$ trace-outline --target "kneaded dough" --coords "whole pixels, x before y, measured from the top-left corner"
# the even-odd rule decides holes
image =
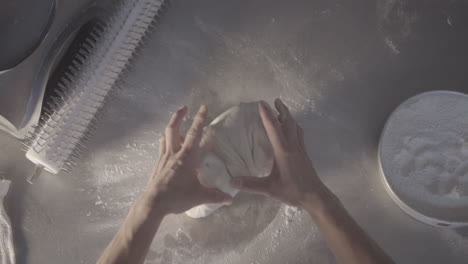
[[[207,149],[206,153],[200,165],[199,176],[201,183],[205,186],[218,189],[233,196],[237,194],[239,190],[233,187],[230,182],[233,177],[243,176],[262,177],[269,175],[273,165],[273,156],[272,149],[258,111],[258,102],[252,102],[250,103],[242,103],[235,107],[229,109],[214,120],[204,131],[202,142],[203,147]],[[214,203],[201,205],[186,211],[187,215],[193,218],[204,218],[225,204]]]

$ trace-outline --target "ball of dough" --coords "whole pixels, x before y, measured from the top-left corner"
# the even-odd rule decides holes
[[[242,103],[235,107],[229,109],[214,120],[211,123],[204,131],[202,143],[207,150],[205,155],[202,160],[199,171],[199,178],[202,184],[209,187],[218,189],[233,196],[237,194],[239,190],[233,187],[230,182],[233,177],[243,176],[262,177],[269,175],[273,166],[273,152],[261,119],[258,110],[258,102],[253,102],[249,103]],[[225,204],[206,204],[198,206],[186,211],[187,215],[194,218],[199,218],[207,216]]]

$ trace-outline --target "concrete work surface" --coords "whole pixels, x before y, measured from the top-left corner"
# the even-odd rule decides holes
[[[308,151],[321,178],[342,201],[363,228],[399,263],[466,263],[468,258],[468,229],[442,229],[420,223],[406,214],[391,200],[382,183],[377,156],[378,140],[385,121],[396,106],[411,96],[424,91],[441,89],[468,92],[468,5],[466,1],[408,1],[392,0],[370,1],[319,1],[313,0],[275,1],[267,0],[245,1],[215,0],[191,1],[174,0],[165,12],[159,25],[141,49],[123,83],[77,167],[71,174],[51,175],[44,173],[33,186],[25,181],[33,171],[33,165],[24,158],[19,142],[5,134],[0,135],[0,177],[13,180],[8,206],[16,237],[18,263],[94,263],[119,227],[128,210],[142,191],[158,152],[158,139],[171,113],[185,103],[193,111],[202,103],[207,103],[211,119],[237,102],[263,99],[271,103],[275,97],[280,97],[291,109],[304,129]],[[268,263],[272,264],[335,263],[319,232],[305,212],[260,196],[244,193],[236,197],[233,206],[222,208],[207,219],[191,219],[184,215],[169,216],[164,220],[148,255],[147,263]]]

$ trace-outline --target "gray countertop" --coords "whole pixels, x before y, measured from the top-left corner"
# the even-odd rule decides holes
[[[166,11],[155,31],[149,35],[124,80],[121,89],[109,106],[106,114],[77,167],[71,174],[55,175],[43,174],[34,185],[26,184],[26,177],[32,173],[34,167],[24,157],[19,142],[3,133],[0,137],[0,176],[13,180],[13,187],[8,202],[17,242],[18,263],[93,263],[116,231],[131,205],[142,191],[158,152],[158,139],[170,114],[185,103],[192,111],[201,103],[207,103],[212,118],[227,108],[241,101],[266,100],[270,102],[276,97],[283,98],[305,130],[307,148],[321,178],[334,191],[365,230],[399,263],[465,263],[468,256],[468,230],[440,229],[423,224],[406,215],[390,198],[383,187],[377,159],[377,144],[385,120],[396,106],[408,97],[424,91],[445,89],[468,92],[467,60],[468,56],[468,6],[466,1],[302,1],[240,1],[218,0],[186,1],[174,0]],[[257,195],[240,194],[231,207],[223,208],[206,219],[195,220],[182,215],[170,216],[165,219],[151,247],[147,263],[335,263],[316,227],[304,212]]]

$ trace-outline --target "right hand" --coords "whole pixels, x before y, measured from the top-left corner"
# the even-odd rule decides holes
[[[277,119],[264,102],[259,102],[259,110],[262,121],[269,139],[272,145],[275,161],[271,174],[267,177],[260,178],[256,177],[237,177],[232,180],[232,184],[236,187],[242,190],[264,194],[291,205],[298,206],[304,206],[307,201],[312,197],[316,196],[324,185],[318,177],[305,149],[303,130],[296,122],[285,105],[280,99],[275,99],[275,106],[279,113]]]

